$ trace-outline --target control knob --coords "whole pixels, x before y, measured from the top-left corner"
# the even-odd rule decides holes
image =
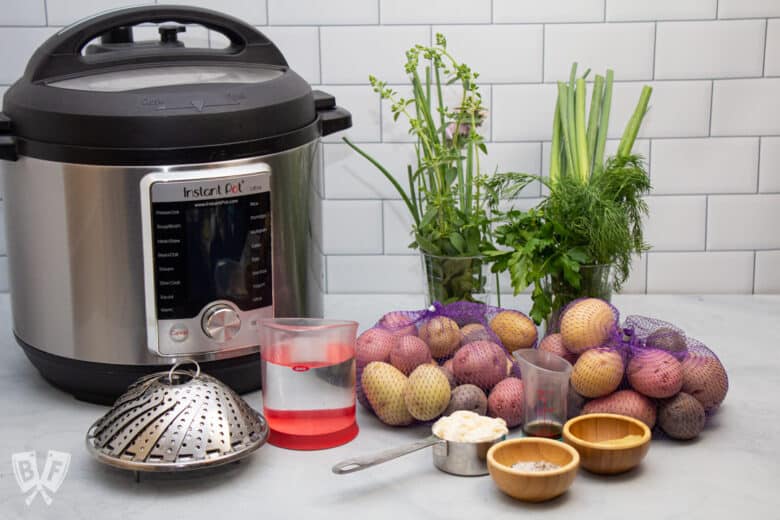
[[[222,304],[216,304],[205,311],[202,320],[202,327],[205,334],[211,339],[221,343],[229,341],[237,335],[241,326],[241,321],[236,311],[228,305]]]

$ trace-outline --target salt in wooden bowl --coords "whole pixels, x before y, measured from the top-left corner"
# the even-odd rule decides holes
[[[538,502],[549,500],[562,494],[570,487],[576,476],[580,461],[579,453],[571,447],[559,441],[541,438],[527,437],[503,441],[491,447],[487,454],[488,470],[497,487],[509,496],[523,501]],[[547,461],[560,467],[556,469],[544,471],[524,471],[512,468],[516,462]]]

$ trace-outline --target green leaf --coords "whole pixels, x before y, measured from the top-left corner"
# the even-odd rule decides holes
[[[416,242],[423,251],[431,254],[440,255],[442,250],[438,247],[433,242],[424,237],[419,234],[416,238]]]
[[[457,251],[462,254],[466,252],[466,242],[462,235],[456,232],[452,232],[449,236],[450,241]]]
[[[588,262],[589,258],[588,254],[583,248],[579,247],[575,247],[566,251],[566,255],[574,261],[580,264],[584,264]]]

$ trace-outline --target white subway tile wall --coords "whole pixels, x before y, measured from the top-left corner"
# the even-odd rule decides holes
[[[709,197],[707,231],[707,248],[716,250],[769,249],[780,249],[780,233],[777,228],[780,221],[780,194],[755,194],[751,195],[714,195]]]
[[[376,24],[378,20],[378,6],[376,2],[361,0],[298,0],[294,1],[286,0],[268,0],[268,20],[271,25],[346,25]],[[261,5],[266,2],[256,2]]]
[[[380,2],[380,23],[385,24],[453,23],[489,23],[491,19],[491,0],[394,0]]]
[[[13,0],[1,0],[0,7],[3,11],[2,21],[2,25],[37,26],[45,26],[47,23],[46,8],[44,0],[27,0],[23,1]]]
[[[602,21],[604,14],[604,0],[493,0],[493,23],[500,23],[581,22]]]
[[[267,23],[267,9],[265,0],[166,0],[163,2],[149,2],[147,3],[176,4],[198,7],[217,10],[236,17],[252,25],[263,25]],[[145,3],[143,2],[130,2],[134,4]],[[46,0],[48,3],[52,0]],[[70,2],[73,0],[64,0]]]
[[[689,293],[703,293],[740,294],[752,292],[754,280],[754,251],[737,251],[735,252],[649,252],[647,263],[647,292],[672,294]]]
[[[775,0],[718,0],[718,18],[752,18],[775,17],[780,17],[780,3]]]
[[[481,90],[490,113],[483,127],[490,153],[481,160],[482,171],[546,172],[557,80],[567,77],[572,60],[601,74],[609,66],[616,74],[608,149],[613,151],[644,83],[654,87],[651,105],[635,148],[648,161],[654,192],[647,200],[651,212],[644,227],[654,250],[638,257],[623,292],[780,293],[780,102],[780,0],[427,0],[171,0],[226,12],[260,28],[279,46],[293,68],[316,87],[331,93],[354,115],[352,129],[323,139],[323,223],[316,231],[325,256],[323,270],[330,302],[337,307],[355,294],[386,295],[388,302],[407,301],[410,307],[419,307],[422,276],[418,257],[409,248],[411,222],[405,206],[391,184],[375,168],[341,141],[345,135],[403,180],[416,153],[406,125],[393,123],[389,103],[381,103],[367,82],[369,73],[389,82],[402,96],[410,93],[404,72],[405,50],[416,43],[429,43],[437,32],[446,34],[451,52],[480,72]],[[20,75],[33,50],[60,27],[100,11],[152,1],[136,0],[27,0],[23,2],[0,1],[0,96]],[[537,203],[543,192],[536,182],[502,207],[528,208]],[[225,45],[222,35],[191,28],[185,38],[191,44]],[[7,290],[5,230],[0,233],[0,290]],[[457,97],[449,88],[445,96],[454,106]],[[144,27],[138,34],[153,37],[154,29]],[[0,226],[3,219],[0,189]]]
[[[564,80],[569,77],[572,61],[578,61],[583,69],[589,67],[601,73],[608,67],[617,70],[619,79],[628,80],[649,80],[653,78],[653,56],[655,27],[653,23],[612,23],[608,24],[573,24],[547,25],[545,29],[544,68],[544,81]]]
[[[606,21],[644,21],[677,20],[712,19],[716,18],[717,0],[663,0],[641,1],[607,0],[606,5]]]
[[[764,73],[768,76],[776,76],[780,75],[780,19],[770,19],[767,24],[766,45],[766,54],[764,64]]]
[[[657,33],[655,78],[660,79],[751,77],[760,76],[763,69],[763,56],[765,20],[734,20],[725,21],[665,22],[657,24]]]
[[[756,268],[754,292],[760,294],[775,294],[780,293],[780,251],[756,251],[756,257],[755,268]]]
[[[654,194],[674,194],[691,193],[695,194],[718,193],[754,193],[756,189],[759,153],[759,137],[745,137],[725,138],[654,139],[652,143],[652,154],[651,175]]]
[[[761,149],[760,154],[759,183],[759,192],[766,193],[780,193],[780,137],[761,137],[760,144]]]
[[[650,212],[645,227],[646,239],[653,247],[653,251],[692,251],[705,250],[705,237],[707,206],[706,196],[652,196],[645,198]]]

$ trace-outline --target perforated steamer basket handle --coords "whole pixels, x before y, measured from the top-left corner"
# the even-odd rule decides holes
[[[190,371],[187,372],[192,376],[193,379],[197,379],[201,373],[201,369],[198,363],[194,360],[188,358],[175,363],[168,372],[167,375],[168,383],[173,385],[173,376],[176,371],[179,367],[187,364],[191,364],[195,365],[196,369],[194,374]]]
[[[345,474],[363,470],[376,465],[398,458],[402,456],[437,444],[446,442],[435,436],[431,435],[425,439],[412,443],[380,452],[374,455],[351,458],[338,463],[332,467],[332,472],[336,474]]]

